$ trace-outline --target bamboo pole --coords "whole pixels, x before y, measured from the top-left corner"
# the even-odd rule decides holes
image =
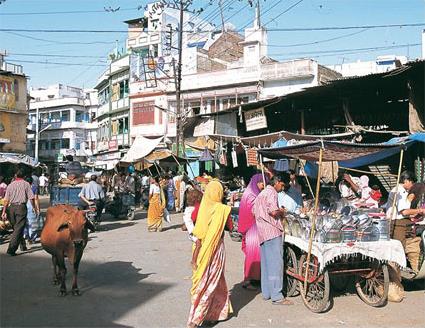
[[[266,184],[265,175],[264,168],[263,159],[262,155],[260,155],[260,159],[261,167],[262,175],[264,186],[265,188]]]
[[[302,160],[300,160],[300,162],[302,166],[304,174],[305,179],[306,177],[307,184],[309,188],[309,190],[314,200],[315,198],[315,196],[313,191],[311,185],[310,181],[305,171],[305,166]]]
[[[394,220],[396,216],[396,212],[395,210],[397,198],[397,191],[400,178],[402,165],[403,161],[404,149],[402,148],[400,152],[400,158],[398,170],[397,179],[395,187],[394,195],[391,210],[391,220]]]
[[[317,213],[319,200],[320,184],[321,174],[322,170],[323,148],[321,148],[319,154],[319,166],[316,187],[316,192],[314,210],[311,225],[310,236],[309,240],[308,251],[306,261],[306,270],[304,278],[304,287],[302,292],[306,295],[309,268],[309,264],[311,256],[312,245],[314,236],[315,226]]]

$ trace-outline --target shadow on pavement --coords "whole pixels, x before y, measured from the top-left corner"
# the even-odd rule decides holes
[[[253,300],[256,296],[256,295],[260,293],[260,289],[256,290],[249,290],[245,289],[242,287],[243,283],[242,281],[241,283],[235,284],[231,290],[230,291],[230,298],[233,309],[233,316],[236,317],[238,316],[240,310],[242,309]]]
[[[81,293],[80,297],[69,294],[65,297],[58,297],[59,287],[51,285],[52,271],[50,257],[38,256],[36,254],[11,257],[1,254],[0,259],[1,269],[0,326],[5,327],[130,327],[117,323],[119,319],[142,304],[148,302],[172,286],[172,284],[148,282],[144,281],[151,273],[143,273],[130,262],[117,261],[104,263],[87,262],[83,260],[80,266],[79,285]],[[72,276],[71,271],[67,262],[68,269],[67,280],[67,287],[69,292]]]
[[[96,232],[100,232],[113,230],[126,227],[132,226],[136,224],[137,223],[130,221],[126,221],[128,222],[119,222],[109,223],[109,222],[105,224],[105,223],[102,224],[96,228]]]
[[[175,225],[171,225],[169,226],[163,227],[162,231],[164,232],[165,231],[179,229],[181,229],[182,224],[173,224]]]
[[[425,281],[424,279],[420,279],[418,280],[402,280],[402,283],[405,289],[405,291],[409,292],[412,291],[418,291],[425,290]]]

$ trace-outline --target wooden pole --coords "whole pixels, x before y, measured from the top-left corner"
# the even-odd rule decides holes
[[[309,190],[313,198],[314,200],[315,198],[315,196],[313,191],[311,185],[310,181],[305,171],[305,166],[302,160],[300,160],[300,162],[302,166],[305,178],[306,178],[307,184],[309,188]]]
[[[302,292],[306,295],[309,268],[309,264],[311,256],[312,245],[314,236],[316,219],[318,207],[319,200],[320,184],[322,170],[323,148],[321,148],[319,154],[319,166],[316,187],[316,192],[314,210],[311,225],[310,235],[309,240],[308,251],[306,261],[306,271],[304,277],[304,287]]]
[[[400,179],[402,165],[403,161],[404,150],[402,147],[400,154],[400,158],[398,170],[397,179],[395,186],[394,196],[392,204],[391,216],[391,220],[394,220],[396,216],[396,212],[395,210],[397,198],[397,192],[398,186]]]
[[[266,186],[265,174],[264,169],[263,158],[261,154],[260,156],[260,161],[261,165],[262,175],[264,186]]]

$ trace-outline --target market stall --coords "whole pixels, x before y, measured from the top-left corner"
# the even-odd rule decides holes
[[[291,296],[299,292],[305,305],[313,312],[324,312],[331,306],[330,275],[354,275],[356,291],[361,299],[367,304],[373,306],[383,306],[387,300],[389,281],[388,263],[392,263],[400,267],[406,267],[406,260],[402,244],[398,241],[389,239],[389,222],[379,210],[358,209],[344,202],[330,204],[327,208],[319,207],[320,181],[323,163],[336,161],[348,165],[354,161],[366,162],[384,158],[400,152],[399,177],[402,163],[403,153],[412,141],[404,140],[396,143],[378,144],[357,144],[342,142],[318,140],[285,147],[261,149],[258,152],[261,158],[266,157],[274,159],[292,158],[317,162],[319,168],[313,207],[307,213],[297,216],[288,216],[286,225],[285,250],[286,278],[287,295]]]

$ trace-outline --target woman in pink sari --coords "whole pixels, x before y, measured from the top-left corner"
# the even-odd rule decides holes
[[[252,213],[252,208],[256,198],[262,189],[264,189],[264,183],[262,174],[255,174],[251,179],[247,187],[242,196],[239,209],[238,230],[243,236],[242,241],[242,250],[245,254],[244,271],[244,280],[243,287],[249,289],[258,289],[251,283],[260,281],[261,272],[260,269],[260,246],[257,228],[254,217]]]

